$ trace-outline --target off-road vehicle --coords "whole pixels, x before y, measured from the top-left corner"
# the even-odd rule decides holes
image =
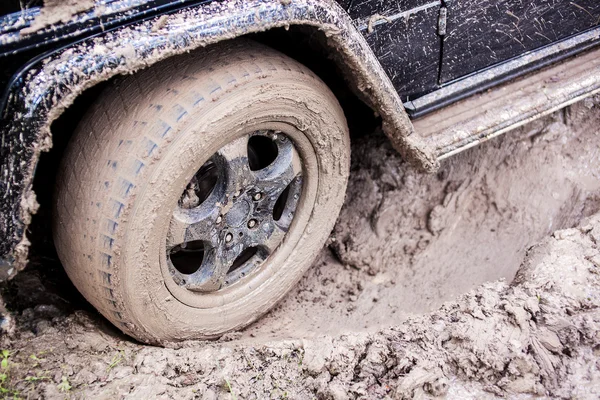
[[[123,332],[148,343],[215,337],[246,326],[274,306],[300,279],[326,241],[342,206],[349,172],[350,134],[361,135],[378,124],[404,159],[423,172],[435,172],[442,159],[600,91],[600,2],[596,0],[337,0],[44,0],[4,0],[0,6],[0,279],[9,279],[26,265],[30,244],[28,226],[40,202],[52,219],[46,229],[71,280],[88,301]]]

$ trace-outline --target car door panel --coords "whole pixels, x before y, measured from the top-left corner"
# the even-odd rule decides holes
[[[447,0],[447,33],[444,39],[440,79],[443,84],[519,55],[585,31],[600,24],[600,0],[534,0],[530,1],[518,0]]]
[[[437,34],[437,23],[439,7],[432,7],[381,25],[373,29],[371,33],[364,32],[367,40],[403,101],[410,100],[435,89],[437,85],[440,56],[440,38]]]
[[[436,0],[403,0],[399,1],[381,0],[342,0],[339,2],[355,21],[361,31],[400,95],[403,101],[415,98],[436,88],[439,70],[441,40],[437,33],[438,16],[442,1]]]

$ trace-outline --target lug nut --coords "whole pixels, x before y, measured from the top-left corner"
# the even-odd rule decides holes
[[[233,239],[233,235],[231,233],[227,233],[225,237],[225,241],[228,243],[232,241]]]
[[[256,201],[260,200],[262,198],[262,194],[260,193],[256,193],[255,195],[254,193],[253,199]]]
[[[257,225],[257,221],[255,219],[251,219],[248,223],[248,227],[252,229],[253,228]]]

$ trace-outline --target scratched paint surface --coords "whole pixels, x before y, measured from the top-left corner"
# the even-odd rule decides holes
[[[431,2],[433,0],[336,0],[346,11],[354,19],[358,20],[363,19],[367,19],[376,14],[381,15],[389,16],[407,11],[424,5]]]
[[[444,39],[444,51],[442,63],[441,82],[447,82],[486,67],[506,60],[530,50],[535,49],[567,37],[582,32],[600,24],[600,0],[455,0],[448,3],[447,34]]]
[[[414,13],[407,13],[393,20],[378,19],[383,23],[378,25],[371,22],[371,29],[367,28],[362,31],[382,66],[392,81],[402,100],[407,101],[420,96],[437,88],[437,83],[440,58],[440,38],[437,33],[437,22],[440,4],[435,2],[431,6]]]
[[[355,22],[390,78],[403,101],[409,100],[436,89],[441,54],[440,49],[440,38],[437,34],[437,23],[441,0],[337,0]]]

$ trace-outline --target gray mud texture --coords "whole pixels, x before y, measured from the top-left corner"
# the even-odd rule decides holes
[[[450,398],[543,397],[597,399],[600,393],[600,101],[590,99],[445,161],[436,176],[418,174],[401,161],[380,133],[353,140],[353,163],[346,203],[327,246],[306,276],[278,307],[245,331],[226,334],[216,342],[186,342],[175,348],[158,348],[138,344],[119,333],[69,288],[53,259],[34,259],[29,267],[2,289],[17,326],[1,339],[0,348],[10,350],[6,364],[9,372],[1,387],[29,398],[155,398],[250,399]]]

